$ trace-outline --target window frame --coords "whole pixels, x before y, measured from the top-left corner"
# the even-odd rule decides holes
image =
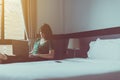
[[[5,22],[4,15],[5,15],[4,10],[5,9],[4,6],[4,0],[2,0],[2,4],[1,3],[0,5],[2,5],[2,11],[0,18],[1,16],[1,33],[0,44],[7,44],[5,45],[9,44],[12,44],[12,39],[5,39],[5,29],[4,20]],[[26,36],[24,31],[24,39],[26,39]]]
[[[0,5],[2,5],[2,9],[1,18],[1,39],[0,40],[4,40],[4,0],[2,0],[2,4]]]

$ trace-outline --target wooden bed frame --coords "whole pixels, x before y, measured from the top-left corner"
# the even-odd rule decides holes
[[[120,38],[120,26],[116,27],[104,29],[96,30],[81,32],[74,33],[68,34],[53,35],[55,36],[53,36],[54,46],[55,44],[56,57],[54,58],[59,59],[67,58],[66,57],[66,52],[69,38],[79,38],[80,40],[80,49],[79,53],[81,53],[76,57],[80,57],[87,58],[87,52],[89,49],[89,42],[97,39],[98,38],[105,39]]]

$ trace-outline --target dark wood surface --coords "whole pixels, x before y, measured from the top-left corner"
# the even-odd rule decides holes
[[[76,57],[80,57],[87,58],[87,52],[89,49],[89,45],[90,41],[96,40],[98,38],[107,39],[120,38],[120,27],[112,27],[114,28],[110,28],[104,29],[96,30],[81,32],[66,34],[58,34],[53,36],[53,40],[56,42],[54,43],[56,54],[56,59],[61,59],[66,57],[67,47],[69,38],[79,38],[80,40],[80,52],[78,56]],[[71,57],[71,53],[69,56]]]

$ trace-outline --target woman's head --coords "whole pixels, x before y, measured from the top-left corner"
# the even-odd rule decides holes
[[[48,24],[44,24],[40,27],[39,31],[41,35],[41,37],[46,38],[44,39],[48,40],[52,38],[52,31],[49,25]]]

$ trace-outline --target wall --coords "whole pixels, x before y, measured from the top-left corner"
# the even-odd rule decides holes
[[[39,27],[42,23],[47,23],[51,25],[54,34],[60,34],[69,33],[80,32],[92,30],[108,28],[113,27],[120,26],[120,8],[119,10],[120,4],[120,0],[36,0],[38,1],[37,4],[38,4],[37,9],[38,9],[37,16],[37,25],[38,29]]]
[[[37,25],[38,29],[43,23],[48,23],[51,27],[53,31],[54,34],[59,34],[64,33],[63,20],[63,0],[37,0],[37,10],[38,8],[37,13],[37,17],[38,15],[37,20]]]
[[[64,0],[64,16],[65,20],[64,18],[65,33],[70,33],[86,31],[100,29],[112,27],[120,26],[120,8],[119,10],[120,6],[120,0]]]

